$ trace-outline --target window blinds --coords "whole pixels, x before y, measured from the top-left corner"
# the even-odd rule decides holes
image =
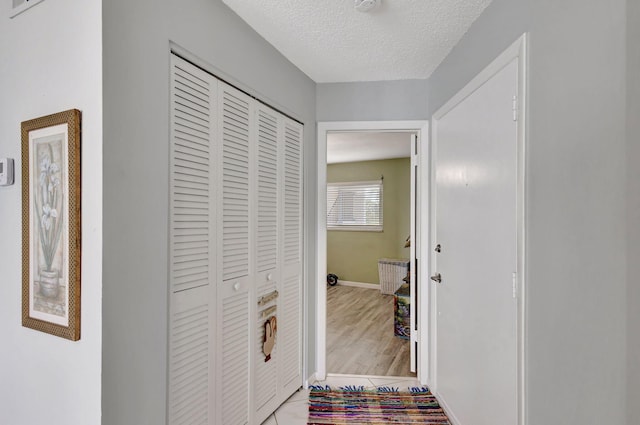
[[[327,183],[327,229],[332,230],[383,231],[383,180],[341,183]]]

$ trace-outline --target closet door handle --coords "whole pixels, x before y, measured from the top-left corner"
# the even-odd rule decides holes
[[[235,283],[234,283],[233,287],[234,291],[236,291],[237,292],[240,288],[240,284],[241,283],[237,282]]]
[[[440,273],[436,273],[436,274],[430,277],[430,279],[434,281],[434,282],[441,283],[442,279],[442,277]]]

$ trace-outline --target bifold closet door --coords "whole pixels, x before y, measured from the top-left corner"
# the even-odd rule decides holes
[[[252,118],[254,103],[250,97],[225,83],[219,82],[219,118],[218,122],[220,146],[219,154],[218,187],[219,192],[218,207],[219,214],[218,221],[218,260],[219,280],[217,291],[217,317],[218,349],[216,353],[219,424],[230,425],[242,425],[250,422],[249,388],[251,367],[250,362],[250,345],[251,313],[250,296],[253,277],[250,266],[250,247],[253,243],[253,223],[252,178],[254,170],[251,144]]]
[[[278,242],[281,226],[279,220],[281,209],[279,204],[281,180],[280,138],[282,118],[278,113],[263,105],[258,104],[255,113],[255,128],[256,165],[255,184],[256,206],[255,224],[256,228],[256,242],[254,246],[255,257],[256,283],[255,299],[256,313],[254,338],[255,368],[255,378],[253,389],[256,413],[256,423],[262,422],[279,406],[277,382],[277,374],[280,357],[280,336],[276,334],[275,344],[270,354],[270,361],[265,361],[266,357],[263,351],[265,332],[265,322],[273,317],[279,321],[279,284],[280,280],[279,265],[281,250]]]
[[[261,423],[302,384],[302,139],[303,129],[301,125],[187,62],[171,55],[170,198],[170,296],[168,412],[170,425],[240,425]],[[275,344],[268,362],[263,352],[266,320],[274,317],[278,320]]]
[[[256,136],[255,143],[257,152],[256,171],[256,242],[255,246],[256,272],[256,306],[255,369],[254,398],[256,405],[256,423],[261,423],[302,384],[301,373],[302,321],[301,309],[302,295],[302,191],[301,155],[302,151],[302,126],[276,111],[263,105],[256,105]],[[267,362],[262,349],[265,336],[265,322],[275,317],[277,321],[277,329],[274,347]]]
[[[302,201],[302,153],[303,129],[302,125],[288,118],[284,118],[283,123],[282,152],[282,171],[283,191],[280,204],[282,211],[280,218],[281,230],[280,234],[282,251],[279,306],[280,314],[278,330],[281,350],[278,374],[278,386],[287,397],[301,385],[302,379],[302,286]]]
[[[214,304],[216,266],[216,252],[213,243],[216,239],[215,190],[217,91],[217,80],[211,76],[179,58],[171,55],[170,130],[170,258],[169,281],[170,297],[168,413],[170,425],[203,425],[212,423],[215,393],[211,385],[213,378],[212,354],[214,349]]]

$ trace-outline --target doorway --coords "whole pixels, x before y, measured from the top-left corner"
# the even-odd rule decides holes
[[[317,368],[315,378],[323,380],[328,372],[327,365],[327,215],[327,137],[330,133],[342,133],[369,132],[378,133],[385,132],[404,133],[408,136],[412,134],[416,136],[412,142],[411,161],[411,170],[420,170],[419,173],[427,173],[426,162],[428,147],[426,138],[428,129],[427,121],[392,121],[388,122],[326,122],[318,124],[318,194],[317,203],[318,207],[317,258],[317,311],[316,320],[318,331],[316,345]],[[427,197],[427,185],[421,185],[418,189],[413,185],[421,180],[420,175],[411,172],[411,184],[416,195],[415,203],[409,207],[419,214],[410,219],[415,237],[411,248],[410,259],[418,265],[411,267],[411,282],[425,278],[420,271],[426,271],[426,265],[419,264],[425,260],[420,258],[419,247],[421,241],[427,241],[427,221],[423,218]],[[410,350],[410,365],[413,370],[417,370],[417,377],[422,383],[426,382],[428,370],[428,361],[427,338],[421,338],[420,332],[427,329],[428,315],[414,314],[412,326],[413,330],[409,344]],[[411,292],[415,298],[411,300],[414,310],[426,312],[427,296],[420,296],[415,290]],[[416,269],[420,272],[418,276],[413,275]],[[424,226],[414,225],[423,221]],[[393,324],[389,330],[393,334]]]
[[[409,266],[411,254],[411,174],[412,146],[415,134],[407,132],[368,132],[330,132],[327,136],[327,267],[328,278],[327,297],[327,372],[334,374],[416,377],[411,370],[411,343]]]

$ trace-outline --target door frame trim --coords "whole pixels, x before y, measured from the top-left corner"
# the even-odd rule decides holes
[[[326,363],[326,326],[327,322],[326,313],[327,309],[326,304],[327,236],[326,215],[321,212],[326,211],[326,192],[327,162],[326,141],[328,132],[379,131],[418,133],[419,139],[418,145],[419,155],[419,181],[428,181],[424,176],[430,176],[430,163],[428,154],[430,149],[429,134],[429,120],[412,120],[410,121],[342,121],[318,122],[317,137],[317,196],[316,267],[316,363],[315,379],[324,380],[327,374]],[[428,232],[430,227],[428,218],[429,206],[429,184],[423,184],[417,196],[418,209],[422,226],[417,230],[420,243],[416,245],[419,251],[421,246],[428,246],[429,240]],[[419,334],[418,338],[419,350],[417,377],[425,385],[429,379],[429,342],[427,337],[423,338]],[[422,256],[417,252],[420,263],[418,269],[420,276],[419,282],[425,282],[428,277],[428,256]],[[427,312],[428,308],[427,296],[424,296],[423,291],[419,291],[419,298],[420,311]],[[421,334],[429,328],[429,314],[419,317]]]
[[[517,131],[517,271],[517,294],[517,364],[518,394],[517,399],[518,425],[526,425],[527,414],[526,393],[527,367],[526,349],[528,345],[527,331],[527,294],[526,277],[527,273],[526,262],[526,217],[527,173],[528,101],[528,33],[524,33],[456,94],[432,115],[432,154],[431,158],[430,193],[435,195],[435,151],[437,147],[438,123],[440,119],[502,69],[514,60],[518,59],[518,97],[516,102],[518,122]],[[429,334],[430,344],[430,366],[433,391],[437,396],[437,372],[435,368],[437,352],[435,298],[434,284],[430,281],[429,288],[430,299],[431,325]],[[430,217],[435,217],[435,201],[430,197]],[[430,235],[434,235],[435,220],[430,220]],[[432,264],[434,253],[430,250],[429,264]],[[436,242],[431,240],[429,246],[433,246]]]

